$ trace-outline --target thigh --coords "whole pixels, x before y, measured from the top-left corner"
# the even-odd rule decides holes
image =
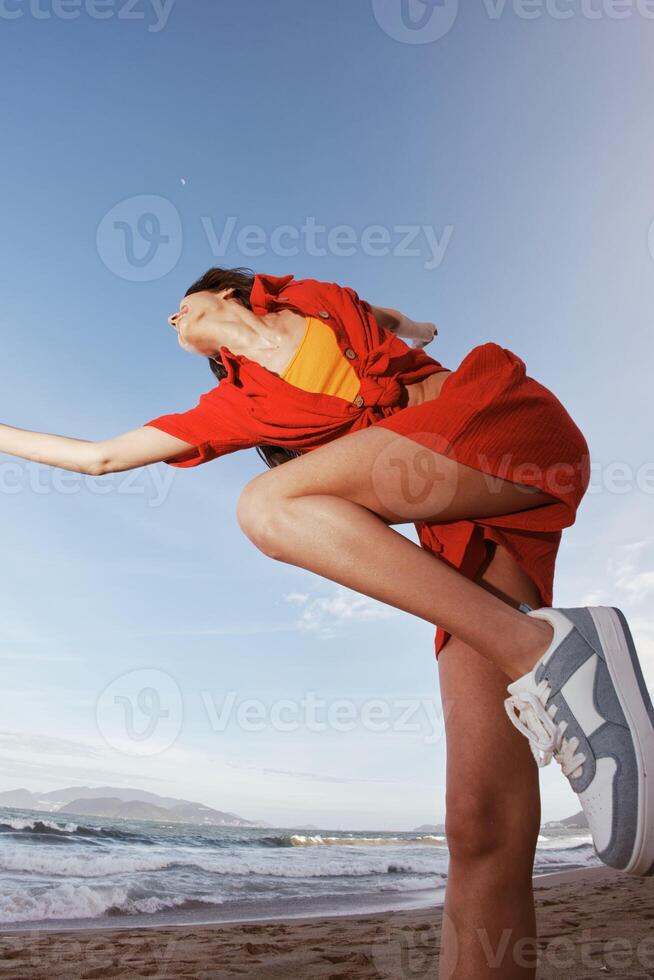
[[[373,426],[339,438],[256,478],[264,500],[319,494],[335,495],[359,504],[376,513],[390,524],[426,520],[439,522],[499,516],[553,502],[557,499],[539,490],[496,477],[456,461],[449,456],[432,450],[409,438],[380,427]]]
[[[475,847],[506,845],[513,833],[515,847],[528,862],[532,860],[541,817],[538,772],[527,739],[510,723],[503,705],[507,682],[506,674],[453,635],[438,656],[439,679],[443,705],[447,746],[446,772],[448,833],[456,844],[478,825],[482,825],[489,836]],[[493,546],[492,558],[477,578],[479,583],[512,604],[526,602],[535,606],[539,601],[538,589],[502,547]]]

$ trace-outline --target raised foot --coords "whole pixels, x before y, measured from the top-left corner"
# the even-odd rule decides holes
[[[568,779],[587,818],[597,856],[604,863],[626,873],[640,876],[654,874],[654,710],[628,625],[622,611],[611,607],[585,607],[574,609],[540,608],[527,614],[548,621],[554,630],[553,642],[530,671],[509,684],[505,708],[513,724],[528,738],[538,766],[545,766],[554,758]]]

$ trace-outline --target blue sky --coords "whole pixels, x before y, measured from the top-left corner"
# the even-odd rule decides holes
[[[439,324],[440,335],[428,351],[451,368],[476,344],[493,339],[524,357],[530,373],[554,390],[586,433],[594,459],[594,481],[560,553],[556,604],[609,603],[624,607],[634,625],[650,685],[654,687],[654,566],[651,377],[654,294],[654,135],[645,123],[654,82],[654,13],[646,3],[579,2],[442,4],[430,11],[420,0],[408,0],[403,23],[401,0],[298,0],[105,4],[101,20],[91,1],[7,0],[0,9],[4,38],[3,154],[0,163],[3,357],[0,362],[3,422],[95,440],[135,427],[156,415],[192,406],[212,382],[205,363],[181,351],[164,321],[189,283],[212,263],[342,282],[372,301]],[[273,823],[404,829],[444,817],[444,754],[432,626],[263,557],[240,532],[233,514],[241,487],[264,466],[252,450],[186,472],[160,466],[96,482],[1,458],[0,658],[6,674],[0,697],[0,789],[114,783],[192,798]],[[542,771],[544,820],[573,813],[577,802],[557,768]],[[132,720],[141,740],[121,732],[122,707],[141,691]]]

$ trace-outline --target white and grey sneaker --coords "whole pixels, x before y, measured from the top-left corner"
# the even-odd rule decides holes
[[[654,875],[654,711],[627,622],[620,610],[608,607],[562,609],[544,608],[527,611],[528,615],[547,620],[554,628],[553,642],[530,671],[507,686],[510,696],[504,702],[509,719],[528,738],[539,768],[556,758],[578,798],[588,821],[596,854],[605,864],[632,875]]]

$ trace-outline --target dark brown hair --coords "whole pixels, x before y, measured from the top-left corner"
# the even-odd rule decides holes
[[[251,309],[251,292],[254,282],[255,274],[251,269],[239,267],[231,269],[225,269],[214,267],[208,270],[186,291],[185,296],[204,291],[217,292],[226,289],[234,289],[233,298],[247,308]],[[270,469],[300,455],[299,452],[272,445],[263,445],[254,448]],[[212,372],[219,382],[226,378],[227,372],[219,356],[208,358]]]

